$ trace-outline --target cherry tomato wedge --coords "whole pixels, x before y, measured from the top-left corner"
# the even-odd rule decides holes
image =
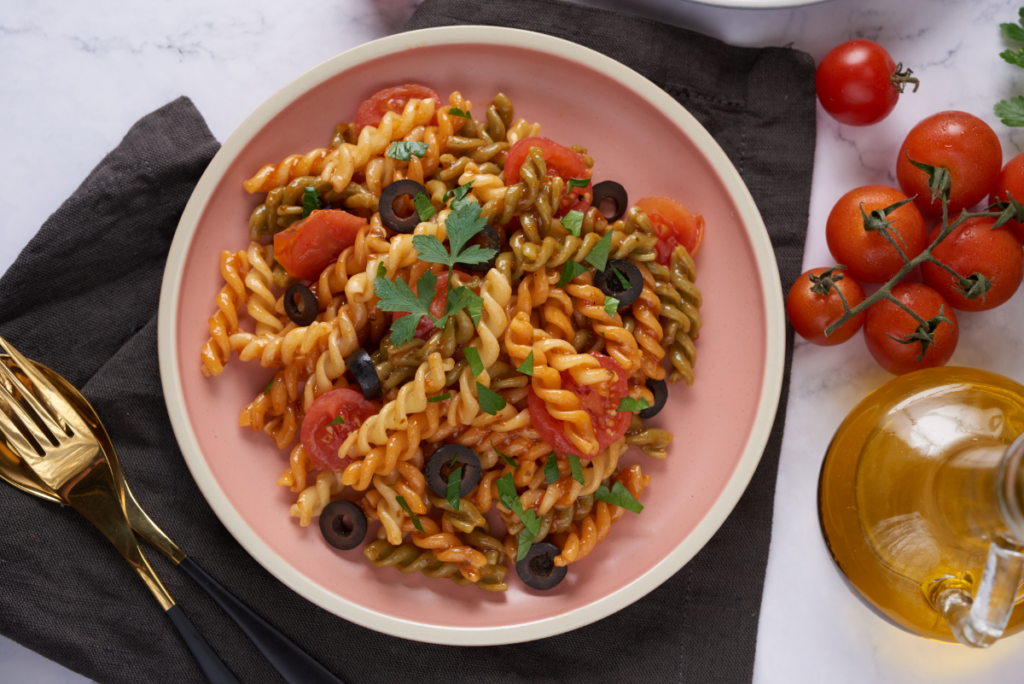
[[[953,309],[939,293],[929,286],[919,283],[901,283],[892,288],[892,295],[927,322],[942,313],[952,323],[940,322],[933,333],[935,343],[930,345],[920,362],[916,361],[922,350],[922,343],[916,341],[906,345],[898,341],[915,332],[920,325],[912,316],[888,300],[881,300],[868,309],[864,330],[866,346],[880,366],[891,373],[898,375],[921,369],[942,366],[948,362],[956,348],[959,335],[958,321]]]
[[[1024,153],[1016,156],[1005,165],[1000,174],[989,201],[991,205],[998,200],[1007,201],[1010,196],[1019,203],[1024,203]],[[1020,241],[1024,243],[1024,225],[1014,220],[1010,220],[1005,225],[1012,229]]]
[[[274,236],[274,257],[291,276],[305,280],[316,280],[322,271],[346,249],[354,244],[359,230],[367,224],[367,220],[340,210],[318,210]]]
[[[358,109],[354,126],[357,134],[367,125],[377,126],[388,111],[400,114],[410,99],[425,99],[432,98],[435,102],[435,109],[441,107],[441,101],[437,92],[426,86],[415,84],[407,84],[383,89],[376,93],[362,103]],[[436,123],[436,116],[431,123]]]
[[[528,405],[532,424],[542,439],[558,453],[575,454],[584,460],[592,458],[603,452],[609,445],[624,436],[633,413],[617,411],[621,399],[628,394],[627,377],[621,366],[611,357],[600,352],[590,352],[605,368],[615,374],[605,394],[593,386],[578,385],[568,370],[561,372],[562,388],[579,396],[582,408],[591,418],[598,443],[598,451],[588,454],[578,453],[577,449],[565,434],[562,421],[554,418],[548,413],[545,402],[530,387]]]
[[[307,453],[314,464],[318,469],[340,472],[351,462],[352,458],[339,459],[338,450],[351,432],[359,428],[367,418],[377,413],[377,409],[358,392],[350,389],[335,389],[324,393],[315,400],[304,417],[301,428],[301,441]],[[344,421],[334,425],[329,424],[339,418]]]
[[[544,137],[529,137],[518,141],[507,151],[504,170],[506,185],[510,186],[520,182],[520,170],[527,157],[531,146],[540,148],[547,166],[547,176],[560,176],[567,184],[571,178],[582,179],[591,177],[591,171],[586,165],[584,157],[571,149]],[[574,187],[562,197],[560,210],[554,215],[559,218],[573,210],[584,212],[590,207],[593,195],[592,183],[583,188]]]
[[[786,302],[787,315],[795,331],[807,341],[820,346],[833,346],[849,340],[864,324],[866,312],[861,313],[850,320],[826,337],[824,331],[841,317],[845,311],[842,301],[836,291],[830,287],[828,296],[812,291],[814,284],[810,279],[811,274],[818,278],[827,268],[815,268],[804,273],[795,281],[788,294]],[[863,290],[856,280],[847,274],[839,275],[841,271],[836,271],[832,276],[842,278],[833,282],[836,288],[841,291],[849,307],[853,308],[866,299]]]
[[[704,229],[704,220],[701,215],[693,215],[685,206],[670,198],[662,196],[650,196],[639,200],[634,204],[647,215],[658,233],[657,252],[657,263],[669,266],[671,252],[679,245],[685,246],[691,257],[696,255],[701,243]]]

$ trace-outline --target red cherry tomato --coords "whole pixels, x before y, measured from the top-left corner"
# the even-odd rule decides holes
[[[590,179],[591,171],[586,165],[584,157],[571,149],[544,137],[531,137],[519,140],[509,149],[506,155],[504,170],[506,185],[510,186],[519,182],[521,165],[525,162],[531,147],[540,147],[547,166],[547,176],[560,176],[567,184],[571,178]],[[555,216],[560,218],[572,210],[584,212],[590,207],[593,195],[592,183],[583,188],[574,187],[561,198],[561,205]]]
[[[905,194],[916,197],[914,202],[923,213],[941,216],[941,204],[939,200],[932,201],[926,173],[911,164],[907,156],[918,162],[948,168],[951,181],[950,198],[948,204],[949,216],[954,217],[963,209],[972,207],[983,199],[995,188],[1002,163],[1002,149],[996,134],[984,121],[968,113],[959,111],[945,111],[925,118],[911,129],[899,152],[896,169],[899,183]]]
[[[815,76],[815,89],[822,107],[834,118],[844,124],[859,126],[874,124],[887,117],[895,107],[904,86],[908,82],[917,84],[917,80],[910,77],[910,70],[902,73],[888,52],[881,46],[869,40],[854,40],[840,44],[825,55],[818,66]]]
[[[878,230],[867,230],[861,208],[872,222],[872,211],[883,209],[908,198],[894,188],[878,185],[871,185],[855,189],[845,194],[832,209],[826,224],[826,237],[829,249],[836,261],[846,266],[848,274],[861,282],[884,283],[894,276],[905,264],[896,250]],[[892,226],[888,229],[893,240],[910,260],[917,256],[927,247],[925,222],[918,208],[911,202],[890,213],[887,219]]]
[[[591,418],[598,443],[598,452],[589,454],[577,453],[578,449],[564,433],[563,421],[554,418],[548,413],[545,402],[530,388],[528,399],[528,407],[533,425],[542,439],[558,453],[575,454],[585,460],[599,455],[612,443],[621,438],[627,430],[632,414],[627,411],[617,411],[621,399],[628,395],[627,377],[621,366],[609,356],[599,352],[591,352],[606,370],[610,370],[614,375],[606,394],[602,394],[596,387],[577,384],[568,371],[561,371],[562,389],[568,390],[580,397],[581,406]]]
[[[959,335],[959,328],[955,312],[945,299],[931,287],[918,283],[901,283],[892,288],[892,294],[901,302],[927,321],[942,313],[952,323],[940,322],[934,332],[935,343],[930,345],[920,362],[915,361],[921,353],[922,346],[920,342],[905,344],[897,341],[915,332],[919,326],[917,320],[888,300],[879,301],[868,309],[865,325],[865,339],[869,352],[883,368],[893,374],[898,375],[921,369],[946,365],[955,350]]]
[[[788,294],[786,304],[787,315],[793,328],[801,337],[814,344],[822,346],[835,346],[850,339],[864,324],[866,312],[862,312],[833,332],[830,336],[826,337],[824,331],[845,313],[842,301],[834,289],[830,288],[827,296],[811,291],[814,284],[810,279],[811,274],[818,278],[827,268],[815,268],[804,273],[795,281]],[[839,289],[851,309],[866,299],[863,290],[857,282],[847,274],[843,274],[840,280],[834,281],[835,287]],[[833,274],[838,277],[841,272],[837,271]]]
[[[340,459],[337,451],[350,433],[359,428],[367,418],[377,413],[377,409],[358,392],[350,389],[336,389],[324,393],[315,400],[304,417],[301,428],[301,442],[316,468],[340,473],[353,460],[350,458]],[[340,417],[343,422],[335,425],[328,424]]]
[[[931,251],[933,256],[962,276],[967,277],[976,272],[991,280],[991,289],[982,297],[971,300],[967,299],[956,285],[951,274],[932,263],[926,262],[920,266],[924,282],[937,291],[956,309],[971,311],[989,310],[1003,304],[1016,292],[1024,278],[1024,249],[1014,235],[1005,225],[993,230],[995,218],[975,218],[964,222]],[[929,238],[933,240],[938,236],[937,227]]]
[[[995,187],[989,200],[990,205],[998,200],[1007,201],[1009,195],[1019,203],[1024,203],[1024,152],[1015,157],[1005,165],[1000,174]],[[1019,241],[1024,242],[1024,225],[1014,220],[1012,220],[1004,224],[1014,231]]]
[[[441,101],[437,92],[426,86],[415,84],[407,84],[381,90],[362,103],[358,109],[354,125],[357,134],[367,125],[377,126],[388,111],[400,114],[410,99],[425,99],[432,98],[435,102],[435,109],[441,107]],[[436,115],[432,122],[436,124]]]
[[[704,227],[704,220],[701,215],[693,215],[685,206],[670,198],[662,196],[650,196],[639,200],[634,204],[649,217],[658,234],[657,251],[657,263],[669,266],[671,252],[679,245],[684,245],[691,256],[696,255],[701,243]]]
[[[316,280],[324,268],[336,260],[343,250],[354,244],[359,230],[367,224],[367,220],[340,210],[318,210],[274,236],[274,256],[291,276],[306,280]]]
[[[429,309],[431,316],[438,318],[444,313],[447,299],[449,275],[446,271],[437,276],[436,292]],[[414,336],[419,339],[428,339],[436,331],[436,327],[430,319],[422,316],[416,327]],[[394,312],[392,322],[410,314],[406,312]],[[409,286],[416,292],[416,282]]]

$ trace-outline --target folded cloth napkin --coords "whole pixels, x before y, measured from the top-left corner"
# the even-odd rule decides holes
[[[349,684],[431,679],[458,682],[745,682],[751,679],[762,585],[770,535],[774,484],[785,412],[787,385],[765,455],[746,494],[714,539],[682,570],[642,600],[597,623],[557,637],[511,646],[472,649],[410,642],[363,629],[323,611],[290,591],[248,556],[221,525],[197,489],[176,446],[163,401],[157,359],[156,312],[163,267],[179,216],[194,186],[218,147],[192,103],[183,97],[142,119],[41,229],[0,281],[0,333],[28,356],[49,365],[82,389],[106,423],[136,496],[154,519],[223,585]],[[406,28],[458,23],[496,24],[547,32],[597,49],[639,71],[673,95],[710,130],[742,174],[766,220],[786,289],[799,274],[813,162],[815,121],[812,60],[803,53],[784,48],[740,49],[692,32],[625,15],[547,0],[426,0]],[[149,594],[105,539],[73,511],[0,485],[0,633],[101,683],[202,682],[198,667]],[[159,554],[143,546],[160,576],[202,633],[243,683],[281,682],[279,676],[212,601]]]

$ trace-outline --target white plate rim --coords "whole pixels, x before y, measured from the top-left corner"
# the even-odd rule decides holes
[[[624,65],[600,53],[568,41],[533,32],[489,26],[456,26],[416,30],[379,39],[341,53],[303,74],[268,98],[232,133],[204,172],[185,208],[174,237],[163,276],[158,315],[158,352],[162,386],[171,423],[185,461],[204,497],[229,532],[253,558],[288,587],[320,607],[364,627],[416,641],[466,645],[497,645],[529,641],[567,632],[606,617],[643,597],[678,571],[706,544],[732,511],[752,477],[764,451],[775,418],[783,380],[785,348],[784,310],[780,277],[768,233],[747,187],[722,149],[696,119],[658,86]],[[207,464],[187,416],[177,358],[177,313],[184,263],[199,220],[220,178],[256,133],[289,104],[316,85],[359,64],[400,50],[457,43],[487,43],[527,48],[584,64],[637,93],[673,121],[709,159],[733,198],[748,233],[758,267],[766,311],[766,347],[765,370],[755,420],[739,463],[716,502],[687,538],[648,572],[612,593],[577,610],[532,622],[486,628],[465,628],[417,623],[372,611],[333,594],[300,573],[263,542],[231,504]]]

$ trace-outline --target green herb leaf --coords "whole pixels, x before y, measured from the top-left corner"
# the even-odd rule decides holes
[[[546,480],[548,484],[553,484],[560,479],[560,475],[555,452],[552,450],[547,460],[544,471]]]
[[[518,367],[517,371],[526,375],[531,376],[533,375],[534,359],[534,353],[531,349],[530,353]]]
[[[397,319],[392,325],[392,341],[399,345],[404,344],[412,339],[416,326],[423,316],[429,316],[430,305],[436,293],[437,276],[427,270],[421,275],[417,284],[417,291],[415,295],[407,284],[400,279],[393,283],[385,277],[376,277],[374,283],[374,291],[380,300],[377,305],[382,311],[399,312],[406,312],[412,315]]]
[[[429,397],[427,400],[428,402],[433,403],[440,402],[449,399],[453,395],[449,392],[444,394],[433,397]]]
[[[264,390],[264,395],[268,395],[272,388],[276,379],[276,376],[272,378],[266,386]]]
[[[482,297],[473,292],[467,288],[463,288],[466,290],[468,302],[467,303],[467,309],[473,321],[475,327],[479,327],[482,314],[482,307],[483,301]]]
[[[408,343],[415,337],[415,330],[422,316],[410,315],[398,319],[394,321],[391,327],[391,340],[393,344],[400,346]]]
[[[1020,67],[1024,67],[1024,49],[1015,50],[1006,50],[1000,53],[1000,57],[1010,64]]]
[[[568,454],[567,457],[569,461],[573,479],[580,484],[584,486],[585,481],[580,460],[578,456],[572,454]]]
[[[464,202],[466,196],[470,191],[474,181],[470,180],[469,182],[452,190],[447,191],[443,197],[443,201],[448,204],[449,200],[454,200],[450,206],[452,210],[457,209],[456,205]]]
[[[449,503],[455,511],[459,511],[460,507],[460,493],[462,477],[462,472],[463,468],[460,466],[451,472],[448,479],[446,497]]]
[[[602,484],[594,494],[595,498],[608,504],[618,506],[635,513],[640,513],[644,508],[629,492],[621,481],[616,481],[610,491],[606,485]]]
[[[494,445],[492,439],[491,443],[492,447],[498,456],[503,459],[503,461],[511,467],[517,470],[521,470],[520,466],[517,465],[513,459],[503,453]]]
[[[500,395],[479,382],[476,383],[478,401],[482,410],[491,415],[495,415],[500,411],[505,408],[506,402]]]
[[[425,262],[442,264],[449,267],[453,265],[451,257],[444,245],[436,236],[419,234],[413,236],[413,247],[418,253],[418,258]]]
[[[617,411],[622,412],[634,412],[643,410],[650,407],[650,405],[643,396],[638,399],[626,396],[628,397],[622,397]]]
[[[561,220],[562,226],[571,234],[580,238],[583,218],[583,213],[577,210],[572,210],[565,215]]]
[[[410,162],[411,154],[423,159],[428,149],[429,144],[422,142],[398,141],[392,143],[385,156],[402,161]]]
[[[410,509],[403,496],[396,496],[397,501],[402,508],[409,516],[417,530],[421,533],[425,533],[418,517]]]
[[[511,473],[507,473],[496,481],[499,494],[499,500],[505,508],[513,512],[522,513],[522,505],[516,490],[513,477]]]
[[[620,301],[613,297],[606,295],[604,305],[604,309],[608,316],[615,316],[619,306]]]
[[[309,216],[313,211],[321,208],[320,196],[315,187],[311,186],[306,186],[303,193],[303,205],[302,217],[305,218]]]
[[[328,423],[328,425],[342,425],[344,424],[344,420],[339,414],[338,416]]]
[[[609,230],[594,247],[584,260],[589,263],[602,272],[605,270],[610,250],[611,235],[612,231]]]
[[[533,540],[539,534],[540,522],[533,509],[523,511],[522,503],[517,493],[511,472],[496,480],[499,493],[499,500],[504,507],[514,513],[524,523],[524,528],[519,537],[519,551],[516,559],[521,560],[526,554]]]
[[[517,562],[523,560],[527,555],[531,547],[536,535],[530,531],[528,527],[524,527],[519,534],[518,539]],[[534,512],[531,508],[526,515],[536,517]]]
[[[479,355],[479,352],[477,348],[470,346],[465,348],[463,352],[475,377],[479,377],[485,370]]]
[[[626,290],[630,289],[631,284],[627,278],[617,269],[613,267],[612,271],[617,277],[622,287]]]
[[[557,287],[561,288],[569,284],[572,280],[586,272],[586,267],[574,261],[567,261],[564,265]]]
[[[1002,23],[1001,22],[1000,27],[1004,36],[1008,39],[1018,42],[1024,42],[1024,29],[1020,24]]]
[[[495,256],[496,251],[492,249],[482,247],[479,245],[471,245],[459,253],[457,259],[457,263],[470,265],[481,263],[485,263]]]
[[[377,278],[386,278],[387,268],[382,260],[379,260],[376,275]]]
[[[456,107],[451,107],[449,110],[449,115],[463,117],[468,119],[472,118],[468,111],[464,111]]]
[[[480,205],[474,202],[464,202],[455,207],[445,220],[445,227],[452,255],[452,261],[457,263],[459,255],[469,240],[483,230],[487,225],[486,219],[480,216],[481,210]],[[493,257],[494,250],[483,250],[490,253],[487,258]]]
[[[1024,126],[1024,96],[1017,95],[1012,97],[1008,100],[1002,100],[994,106],[994,111],[997,116],[1001,118],[1003,124],[1007,126],[1016,127]]]
[[[424,192],[420,192],[415,195],[413,199],[416,210],[421,222],[427,221],[437,213],[428,197]]]
[[[566,192],[569,192],[575,188],[584,189],[590,184],[591,180],[590,178],[585,178],[581,179],[575,178],[570,178],[566,186]]]

